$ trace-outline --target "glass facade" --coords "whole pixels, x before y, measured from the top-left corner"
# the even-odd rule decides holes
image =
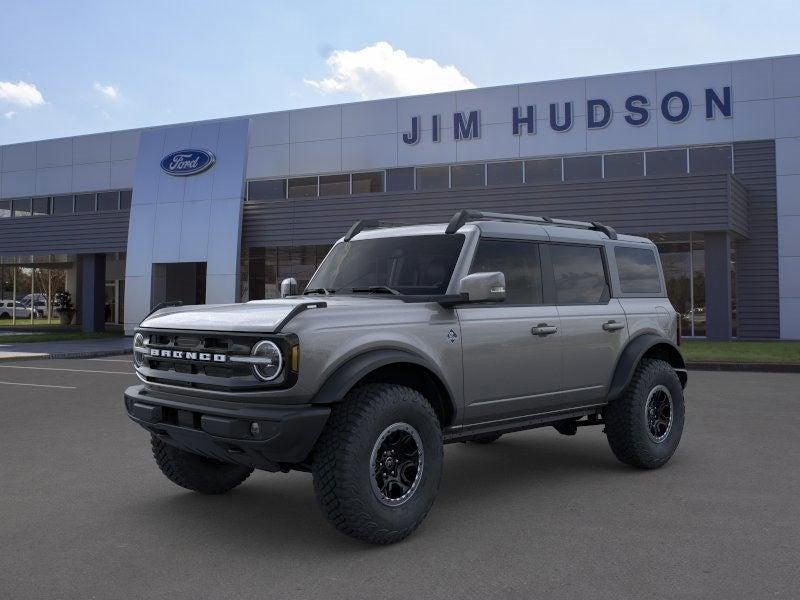
[[[75,267],[75,255],[54,255],[34,256],[28,255],[20,257],[3,257],[0,261],[0,327],[14,326],[27,327],[45,326],[49,327],[62,326],[67,327],[78,324],[78,296],[77,273]]]
[[[685,336],[702,337],[706,335],[705,241],[703,233],[695,233],[677,234],[651,234],[644,236],[653,240],[657,245],[663,267],[668,296],[673,306],[681,316],[681,333]],[[730,265],[732,321],[732,336],[736,336],[736,262],[734,248]]]
[[[244,284],[241,291],[242,301],[275,298],[280,297],[280,283],[284,278],[294,277],[298,282],[299,290],[302,292],[316,269],[330,250],[331,245],[306,245],[304,246],[257,247],[246,248],[242,256],[242,279]]]

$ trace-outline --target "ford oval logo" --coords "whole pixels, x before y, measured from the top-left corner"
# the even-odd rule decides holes
[[[161,167],[164,172],[173,176],[186,176],[198,174],[210,168],[215,163],[215,157],[211,152],[204,150],[190,149],[173,152],[164,157],[161,162]]]

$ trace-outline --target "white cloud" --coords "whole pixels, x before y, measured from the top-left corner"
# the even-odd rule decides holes
[[[434,59],[410,57],[404,50],[395,49],[387,42],[381,41],[357,51],[343,50],[334,50],[326,60],[331,76],[318,80],[303,79],[306,84],[325,94],[341,92],[351,92],[363,99],[367,99],[428,93],[471,88],[477,87],[453,65],[441,65]]]
[[[31,107],[44,104],[44,100],[42,95],[36,87],[36,85],[22,81],[15,83],[8,81],[0,81],[0,100],[5,102],[23,107]]]
[[[17,114],[16,111],[12,111],[14,110],[6,112],[5,111],[4,116],[5,118],[10,120],[11,119]]]
[[[111,84],[104,85],[99,82],[94,82],[93,89],[109,100],[117,100],[121,98],[121,94],[118,87]]]

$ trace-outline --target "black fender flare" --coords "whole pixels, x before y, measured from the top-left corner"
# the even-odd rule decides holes
[[[408,363],[420,366],[431,372],[441,383],[447,392],[451,405],[454,397],[452,391],[438,369],[423,357],[409,351],[398,349],[376,349],[359,354],[340,365],[325,381],[311,400],[311,404],[331,404],[341,401],[350,389],[365,376],[379,368],[396,363]],[[455,405],[450,407],[455,410]]]
[[[669,339],[656,334],[649,333],[640,335],[630,340],[618,359],[607,396],[607,401],[612,401],[621,395],[628,386],[639,363],[648,352],[655,349],[669,362],[676,371],[683,387],[685,387],[687,380],[685,361],[678,347]]]

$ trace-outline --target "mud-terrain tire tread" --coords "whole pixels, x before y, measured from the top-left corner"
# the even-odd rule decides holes
[[[390,544],[400,541],[410,535],[427,516],[439,487],[441,475],[442,451],[441,431],[438,419],[430,403],[417,391],[401,385],[376,383],[358,387],[350,391],[344,400],[333,406],[330,417],[315,447],[313,466],[313,475],[315,495],[324,515],[335,528],[345,534],[374,544]],[[432,457],[429,448],[425,448],[424,472],[434,472],[433,485],[427,490],[417,489],[416,495],[425,491],[433,496],[423,512],[408,526],[401,528],[382,528],[370,513],[369,507],[365,505],[359,493],[361,484],[354,475],[357,469],[365,468],[354,451],[355,440],[364,433],[364,424],[399,405],[423,412],[438,436],[434,444],[440,450]]]
[[[617,459],[626,464],[645,469],[654,469],[663,466],[675,452],[682,433],[684,421],[684,404],[681,384],[673,368],[666,361],[655,359],[643,359],[637,367],[629,385],[621,396],[610,403],[604,410],[605,431],[609,445]],[[655,445],[647,436],[642,415],[647,395],[654,386],[662,383],[669,388],[673,397],[673,428],[668,439],[661,443],[666,445],[657,449],[663,452],[654,453]]]
[[[246,480],[253,471],[253,468],[240,465],[217,462],[189,452],[181,450],[151,435],[152,452],[157,464],[164,475],[171,481],[181,487],[197,492],[210,495],[226,493]]]

